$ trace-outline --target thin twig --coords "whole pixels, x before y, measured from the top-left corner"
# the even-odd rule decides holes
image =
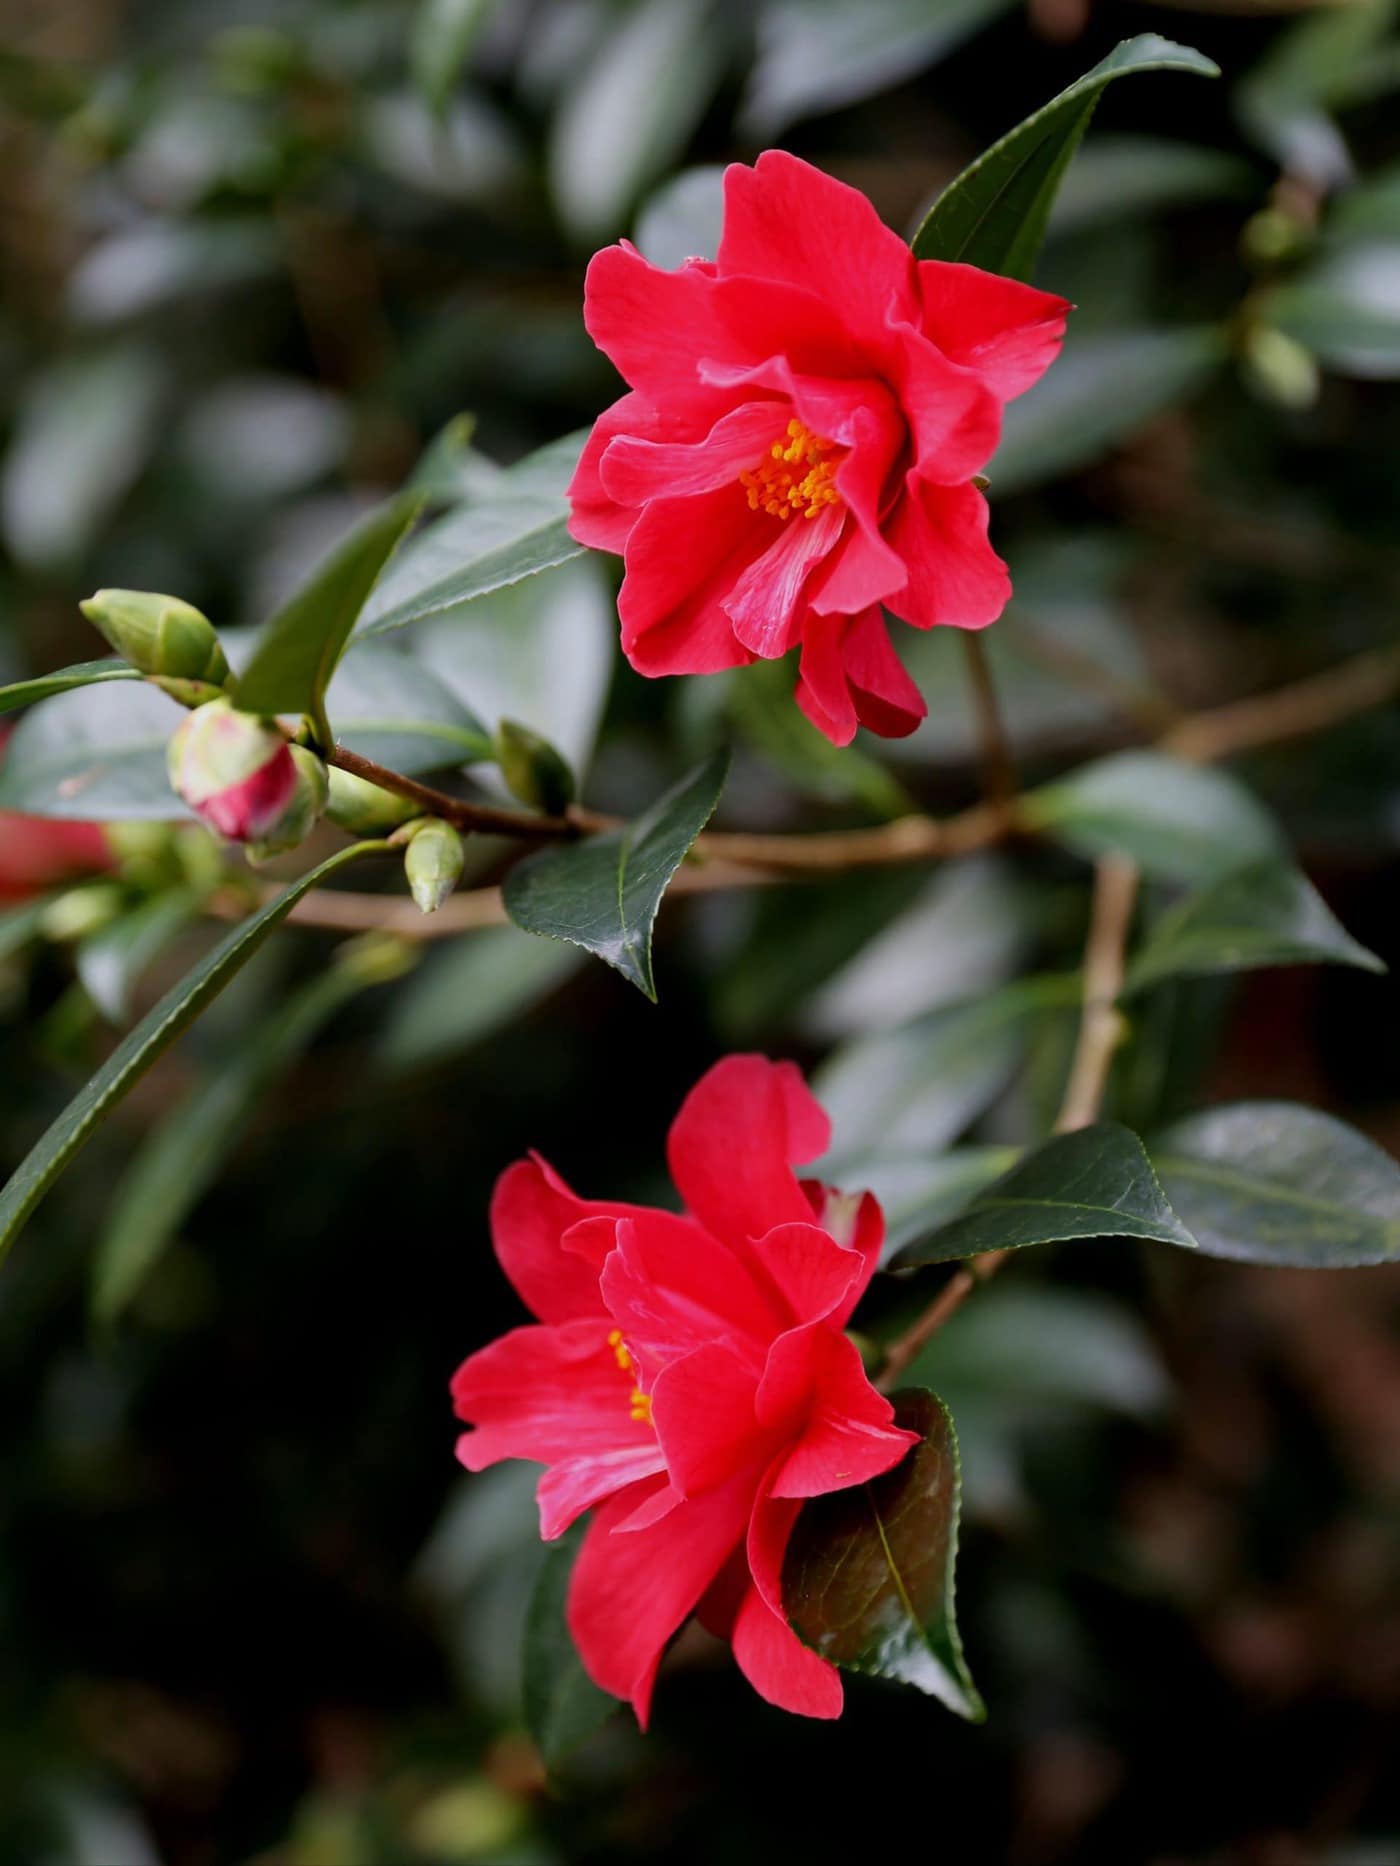
[[[450,823],[461,830],[521,839],[553,841],[574,839],[593,823],[586,815],[555,817],[516,811],[459,799],[383,766],[338,744],[327,756],[328,763],[419,805],[425,812]]]
[[[1018,789],[1015,765],[985,647],[979,633],[964,629],[961,636],[978,722],[978,735],[982,759],[984,791],[989,802],[1007,804]]]
[[[1092,1124],[1099,1116],[1113,1059],[1125,1028],[1115,1003],[1123,983],[1126,954],[1139,887],[1139,872],[1135,864],[1121,855],[1107,854],[1096,863],[1093,901],[1083,967],[1082,1007],[1078,1037],[1062,1104],[1052,1131],[1060,1135]],[[983,1253],[960,1267],[911,1326],[888,1347],[878,1386],[889,1392],[914,1357],[975,1290],[998,1272],[1010,1252],[1003,1250]]]

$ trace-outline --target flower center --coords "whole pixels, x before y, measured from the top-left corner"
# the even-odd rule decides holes
[[[608,1336],[608,1344],[612,1349],[619,1368],[624,1373],[635,1374],[636,1369],[634,1360],[626,1346],[621,1329],[613,1329]],[[629,1398],[630,1416],[634,1422],[650,1424],[652,1419],[651,1398],[634,1384]]]
[[[822,507],[840,500],[835,481],[837,443],[812,433],[801,421],[792,418],[787,425],[786,434],[773,442],[768,455],[754,468],[740,472],[739,483],[745,490],[750,510],[762,510],[785,521],[797,515],[812,520]]]

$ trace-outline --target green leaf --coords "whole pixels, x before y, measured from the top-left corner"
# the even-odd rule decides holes
[[[569,1580],[583,1534],[583,1524],[547,1547],[526,1615],[522,1652],[522,1696],[526,1725],[547,1768],[555,1768],[603,1725],[618,1708],[618,1700],[595,1685],[585,1671],[566,1625],[566,1603]]]
[[[404,494],[390,501],[356,525],[260,634],[256,648],[237,680],[233,694],[238,705],[254,713],[321,715],[328,686],[354,626],[379,575],[418,512],[422,500],[415,494]]]
[[[1034,1021],[1048,1013],[1078,1004],[1080,988],[1076,976],[1025,979],[959,1004],[938,1008],[897,1030],[861,1037],[837,1047],[814,1077],[814,1092],[832,1119],[835,1155],[881,1151],[936,1153],[959,1135],[1003,1090],[1022,1059]]]
[[[464,939],[444,943],[441,950],[430,954],[416,977],[397,996],[376,1050],[377,1059],[392,1072],[428,1066],[457,1055],[516,1020],[560,985],[586,960],[576,946],[528,937],[513,926],[489,928]]]
[[[339,740],[369,759],[407,776],[493,758],[490,733],[473,712],[422,660],[402,653],[388,644],[361,642],[352,645],[339,665],[326,698]]]
[[[193,919],[200,905],[196,893],[182,887],[146,900],[81,941],[74,956],[78,978],[95,1006],[111,1023],[122,1023],[129,1017],[131,994],[147,968],[171,940]]]
[[[1347,934],[1307,879],[1288,863],[1266,862],[1235,871],[1176,904],[1159,920],[1129,968],[1125,988],[1127,994],[1176,975],[1200,976],[1284,964],[1329,962],[1350,965],[1378,973],[1386,970],[1385,963]]]
[[[507,876],[502,891],[507,912],[521,929],[580,945],[614,967],[649,998],[656,999],[651,956],[652,932],[660,901],[671,880],[716,807],[727,775],[730,756],[720,751],[663,795],[645,814],[623,828],[538,852],[516,865]]]
[[[1348,1125],[1316,1110],[1283,1102],[1259,1101],[1212,1108],[1175,1123],[1152,1139],[1149,1149],[1167,1195],[1205,1254],[1259,1264],[1319,1268],[1361,1266],[1400,1258],[1400,1165]]]
[[[1208,883],[1249,862],[1280,858],[1286,854],[1282,836],[1273,818],[1244,786],[1227,774],[1152,751],[1132,751],[1095,761],[1022,799],[1025,823],[1091,859],[1110,851],[1130,856],[1152,878],[1181,883]]]
[[[958,1529],[960,1477],[956,1436],[947,1406],[927,1389],[908,1389],[894,1395],[896,1424],[919,1434],[919,1442],[893,1470],[869,1484],[817,1497],[802,1505],[783,1564],[782,1589],[788,1620],[804,1644],[843,1669],[911,1684],[972,1721],[982,1721],[986,1712],[965,1664],[954,1614],[954,1575]]]
[[[1269,322],[1311,350],[1325,365],[1342,374],[1365,379],[1392,380],[1400,377],[1400,239],[1376,240],[1350,246],[1267,297],[1260,308]]]
[[[322,1026],[370,980],[351,964],[334,964],[278,1008],[271,1021],[253,1030],[178,1102],[169,1116],[148,1134],[119,1187],[94,1257],[90,1306],[96,1319],[109,1324],[123,1311],[213,1182],[274,1083],[309,1045]]]
[[[185,711],[144,680],[119,684],[120,691],[82,687],[55,696],[29,710],[9,738],[0,775],[0,809],[75,820],[173,820],[189,814],[169,785],[165,750]]]
[[[565,89],[553,124],[548,154],[550,188],[565,224],[577,233],[591,238],[617,232],[641,191],[679,157],[717,88],[730,50],[723,15],[704,0],[633,0]]]
[[[256,914],[234,928],[183,980],[170,990],[124,1040],[43,1135],[0,1192],[0,1260],[4,1256],[35,1207],[105,1117],[257,951],[269,934],[304,895],[353,859],[383,850],[383,843],[365,843],[341,851],[298,880]]]
[[[562,490],[540,491],[520,475],[528,462],[501,477],[499,491],[426,527],[403,552],[366,609],[361,632],[367,635],[382,634],[455,611],[483,595],[508,587],[582,554],[583,548],[569,534]]]
[[[961,1259],[985,1252],[1087,1238],[1113,1237],[1161,1240],[1191,1248],[1193,1240],[1165,1199],[1141,1140],[1117,1123],[1103,1123],[1053,1138],[1029,1153],[998,1181],[977,1194],[961,1214],[902,1248],[889,1266],[896,1269]]]
[[[1007,408],[999,448],[987,470],[992,498],[1009,495],[1088,467],[1159,414],[1189,398],[1224,365],[1230,355],[1227,333],[1214,326],[1190,326],[1178,329],[1141,329],[1072,333],[1054,367]]]
[[[940,0],[931,5],[905,0],[764,0],[757,13],[758,49],[739,116],[743,134],[769,141],[799,119],[842,107],[888,90],[930,65],[1010,7],[1010,0]]]
[[[430,108],[439,115],[445,110],[477,38],[500,0],[419,0],[409,42],[409,60],[414,79]]]
[[[1115,79],[1138,71],[1173,70],[1218,77],[1218,68],[1202,54],[1150,33],[1120,43],[1100,64],[1000,140],[951,183],[932,207],[911,243],[917,258],[961,261],[1016,278],[1029,278],[1042,240],[1055,194],[1106,85]]]
[[[0,716],[63,693],[83,687],[115,681],[134,681],[142,678],[137,670],[118,660],[109,659],[74,665],[57,672],[0,688]]]

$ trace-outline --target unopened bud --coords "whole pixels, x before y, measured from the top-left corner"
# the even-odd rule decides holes
[[[270,835],[290,806],[300,781],[292,750],[272,721],[236,710],[227,700],[219,700],[190,713],[172,739],[168,753],[168,768],[173,789],[206,824],[223,836],[239,842],[257,842]]]
[[[369,985],[392,982],[413,969],[420,957],[419,949],[411,940],[381,932],[373,932],[349,941],[338,950],[334,961],[336,968],[362,984]]]
[[[44,936],[53,941],[75,942],[105,928],[121,913],[126,897],[122,888],[114,883],[97,883],[92,885],[70,890],[48,904],[41,918],[40,929]]]
[[[286,809],[271,830],[248,845],[249,860],[259,863],[295,848],[305,841],[325,811],[328,794],[327,770],[319,757],[305,747],[293,744],[289,749],[296,772],[296,785]]]
[[[407,799],[337,767],[329,769],[329,797],[326,813],[330,820],[350,834],[370,837],[382,835],[422,814],[421,808]]]
[[[529,727],[510,719],[501,719],[493,737],[493,750],[506,785],[519,800],[550,815],[561,815],[576,796],[574,778],[567,761],[549,741]]]
[[[449,824],[437,818],[428,818],[414,831],[405,853],[405,875],[414,901],[424,914],[434,913],[448,899],[461,877],[465,861],[465,850],[461,835]]]
[[[155,593],[105,588],[80,604],[83,614],[129,664],[144,674],[223,687],[231,672],[214,628],[201,612],[179,598]]]
[[[1290,335],[1274,327],[1260,324],[1249,330],[1242,359],[1249,382],[1266,399],[1285,409],[1304,410],[1313,406],[1320,392],[1320,371],[1312,352]]]

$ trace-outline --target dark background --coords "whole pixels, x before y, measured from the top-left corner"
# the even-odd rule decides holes
[[[445,1386],[458,1359],[520,1317],[490,1254],[483,1216],[495,1174],[532,1144],[586,1192],[657,1197],[666,1123],[693,1079],[727,1046],[759,1046],[812,1064],[851,1027],[814,995],[929,879],[914,873],[665,911],[659,1011],[604,969],[562,962],[491,1015],[469,938],[354,1003],[260,1106],[252,1130],[118,1325],[94,1326],[87,1291],[106,1211],[138,1138],[328,956],[325,935],[287,935],[140,1091],[52,1196],[0,1279],[0,1858],[96,1866],[828,1858],[850,1853],[988,1861],[1374,1863],[1400,1859],[1394,1740],[1400,1669],[1396,1568],[1400,1289],[1393,1272],[1267,1272],[1085,1245],[1008,1272],[940,1345],[968,1468],[958,1612],[991,1721],[972,1730],[928,1700],[852,1680],[842,1723],[816,1727],[766,1708],[709,1641],[683,1637],[645,1740],[620,1716],[547,1784],[519,1720],[518,1625],[538,1561],[528,1472],[458,1473]],[[1084,388],[994,517],[1025,619],[1013,721],[1030,774],[1137,736],[1156,695],[1189,707],[1264,688],[1395,638],[1400,201],[1371,233],[1390,295],[1366,308],[1297,296],[1348,235],[1331,216],[1399,157],[1400,44],[1382,8],[1313,9],[1376,22],[1302,48],[1292,13],[887,0],[745,6],[503,0],[456,65],[442,6],[8,0],[0,59],[1,673],[91,656],[75,600],[99,583],[175,590],[223,622],[255,621],[359,504],[399,482],[443,423],[471,409],[481,450],[502,461],[591,420],[617,387],[579,321],[583,265],[676,172],[782,144],[859,184],[901,228],[960,163],[1134,31],[1163,30],[1215,56],[1225,79],[1135,78],[1108,93],[1038,278],[1073,297]],[[908,753],[868,743],[842,761],[771,723],[753,685],[649,685],[616,665],[603,568],[546,575],[498,624],[525,627],[571,590],[584,621],[519,673],[548,731],[568,686],[575,755],[607,712],[588,797],[606,807],[659,784],[724,708],[741,745],[731,820],[758,826],[867,820],[897,783],[940,811],[976,795],[957,663],[928,661],[935,724]],[[1355,973],[1301,971],[1174,990],[1136,1037],[1117,1092],[1129,1120],[1250,1093],[1310,1100],[1400,1149],[1395,987]],[[1354,934],[1395,962],[1400,726],[1393,708],[1241,766],[1284,818],[1310,873]],[[11,1164],[111,1041],[57,944],[0,968],[0,1163]],[[975,891],[971,907],[877,979],[882,1005],[957,995],[1009,909]],[[1083,870],[1064,856],[1018,854],[1017,955],[1070,966],[1083,928]],[[1014,1137],[1064,1052],[1052,1028],[973,1133]],[[1073,694],[1056,642],[1120,672],[1117,696]],[[1221,360],[1192,370],[1157,338],[1205,325],[1221,332]],[[1190,180],[1163,143],[1201,152]]]

